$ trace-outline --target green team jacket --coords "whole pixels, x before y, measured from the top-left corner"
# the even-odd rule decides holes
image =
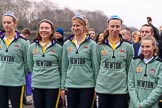
[[[133,48],[131,44],[123,40],[121,36],[121,39],[118,45],[115,50],[113,50],[109,43],[110,42],[106,39],[105,39],[103,44],[98,44],[96,48],[98,63],[100,67],[98,72],[99,72],[97,76],[96,89],[95,87],[96,92],[106,94],[124,94],[128,93],[127,86],[127,74],[131,59],[132,59],[133,55]]]
[[[29,69],[32,73],[32,87],[37,88],[60,88],[61,79],[60,78],[61,74],[60,76],[61,70],[60,72],[61,66],[61,61],[62,51],[62,47],[58,44],[57,44],[55,40],[51,41],[52,42],[47,45],[46,51],[44,54],[42,51],[42,46],[40,45],[38,40],[34,40],[34,41],[29,47],[28,51],[27,60],[29,68]]]
[[[16,35],[11,43],[7,49],[7,47],[4,40],[5,34],[5,32],[1,32],[0,39],[0,85],[7,86],[20,86],[25,84],[25,72],[27,72],[28,71],[27,66],[27,51],[29,43],[29,42],[22,37],[20,35],[17,31],[16,34]]]
[[[96,61],[95,48],[96,44],[88,35],[87,37],[83,43],[81,43],[81,44],[78,49],[77,49],[75,44],[72,41],[74,37],[74,35],[73,35],[66,41],[65,42],[63,46],[62,63],[62,76],[61,87],[62,89],[67,88],[84,88],[95,87],[95,83],[96,67]]]
[[[130,66],[128,74],[128,88],[130,96],[130,99],[129,108],[138,108],[139,106],[139,105],[143,108],[158,108],[159,97],[161,96],[162,92],[162,65],[161,60],[158,59],[160,58],[155,57],[147,64],[143,61],[143,57],[141,56],[137,58],[132,60]]]

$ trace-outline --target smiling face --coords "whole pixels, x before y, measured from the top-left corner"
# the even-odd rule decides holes
[[[71,29],[74,34],[77,35],[83,35],[81,34],[85,33],[84,28],[85,28],[85,24],[84,26],[81,22],[80,24],[79,18],[78,20],[74,20],[72,21],[72,25]]]
[[[42,39],[49,39],[51,35],[53,32],[53,31],[50,24],[46,22],[42,22],[39,27],[39,33]]]
[[[11,32],[15,31],[16,26],[17,24],[16,20],[15,20],[10,16],[4,16],[2,19],[2,21],[3,27],[6,32]]]
[[[84,16],[78,15],[74,15],[76,16],[72,17],[72,22],[71,31],[72,31],[74,35],[79,36],[83,36],[84,33],[85,35],[88,31],[89,26],[87,18]]]
[[[102,42],[104,39],[104,34],[102,33],[100,33],[98,38],[98,42]]]
[[[89,30],[88,33],[90,35],[91,39],[95,40],[96,35],[95,37],[95,31],[93,30]]]
[[[109,31],[109,35],[112,36],[119,36],[119,33],[121,29],[122,25],[122,24],[121,20],[117,19],[113,19],[109,21],[107,28]]]
[[[155,46],[154,45],[152,40],[142,40],[141,45],[142,53],[144,56],[144,58],[149,59],[154,55]]]

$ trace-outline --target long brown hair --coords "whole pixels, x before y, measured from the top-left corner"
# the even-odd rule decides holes
[[[54,39],[54,33],[55,29],[54,25],[52,21],[48,19],[44,19],[39,22],[39,26],[40,28],[40,24],[44,22],[50,24],[52,32],[52,34],[51,34],[49,39],[52,40]],[[38,30],[36,35],[36,39],[41,40],[42,39],[39,33],[39,28]]]

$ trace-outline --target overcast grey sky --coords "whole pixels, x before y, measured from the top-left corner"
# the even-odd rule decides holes
[[[162,26],[162,0],[51,0],[52,2],[57,3],[58,3],[60,8],[67,7],[74,10],[77,9],[89,10],[91,11],[100,10],[104,12],[107,16],[116,15],[118,15],[123,19],[124,23],[125,24],[129,26],[133,26],[137,28],[139,28],[144,24],[145,24],[147,20],[146,19],[147,16],[151,16],[153,20],[153,23],[158,29],[161,24]],[[38,0],[36,1],[40,1],[42,0]]]

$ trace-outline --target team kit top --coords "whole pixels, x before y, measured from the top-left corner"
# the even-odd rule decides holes
[[[73,41],[74,37],[74,35],[73,35],[66,41],[65,42],[63,46],[62,63],[62,78],[61,87],[62,89],[67,88],[86,88],[95,87],[96,71],[97,71],[96,66],[98,66],[96,60],[95,50],[96,42],[93,40],[88,36],[86,38],[80,45],[78,49]]]
[[[5,32],[3,33],[1,33],[0,38],[0,85],[9,86],[20,86],[24,85],[25,81],[25,73],[28,72],[27,63],[27,51],[29,44],[29,42],[22,37],[17,31],[16,34],[11,41],[11,42],[7,48],[7,46],[5,40],[6,39]]]
[[[162,89],[162,78],[160,73],[162,72],[162,61],[157,57],[153,57],[151,61],[146,64],[143,59],[145,59],[144,58],[140,56],[139,58],[133,59],[130,65],[130,67],[128,75],[128,85],[129,93],[131,98],[130,99],[130,108],[136,108],[140,105],[143,108],[158,108],[159,97],[161,96],[162,92],[161,87]]]
[[[32,73],[32,87],[37,88],[60,88],[61,74],[61,70],[60,72],[61,66],[62,48],[55,40],[51,41],[46,47],[46,51],[44,53],[42,50],[42,46],[40,45],[38,40],[34,40],[34,42],[29,46],[28,55],[27,53],[27,58],[29,69]]]
[[[117,46],[115,50],[112,48],[107,38],[106,40],[105,38],[104,43],[100,44],[98,44],[96,48],[97,54],[96,53],[97,57],[95,58],[99,59],[97,61],[100,67],[98,73],[96,85],[96,89],[95,87],[96,92],[106,94],[124,94],[128,93],[127,84],[127,75],[130,62],[133,56],[133,48],[131,44],[124,40],[123,40],[121,36],[120,35],[120,40],[117,44]]]

